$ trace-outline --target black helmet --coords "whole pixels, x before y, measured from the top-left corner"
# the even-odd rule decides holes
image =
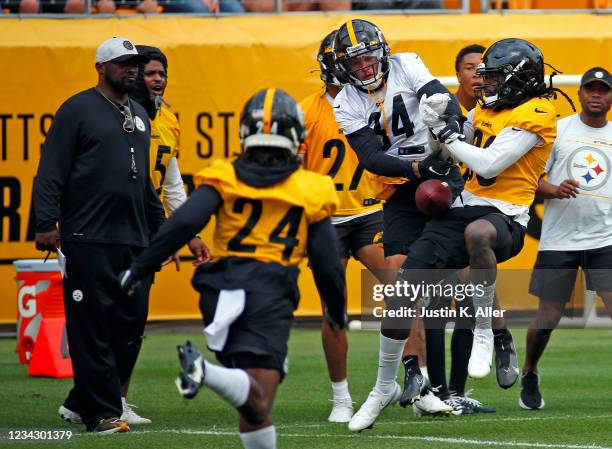
[[[351,84],[361,88],[377,89],[389,71],[389,59],[390,50],[384,37],[379,28],[370,22],[359,19],[347,21],[339,28],[334,41],[334,51],[336,58],[336,72]],[[368,66],[359,66],[355,68],[350,62],[359,57],[372,56],[377,60]],[[375,65],[376,72],[374,76],[363,81],[357,76],[358,72]]]
[[[241,114],[240,125],[240,139],[243,150],[253,147],[265,147],[284,148],[295,154],[305,137],[305,129],[303,112],[295,100],[281,89],[269,88],[258,92],[247,101]]]
[[[321,80],[327,84],[332,84],[340,87],[348,82],[342,75],[337,73],[335,66],[335,57],[333,49],[334,40],[338,30],[333,30],[322,40],[317,55],[317,59],[319,63]]]
[[[525,40],[514,38],[499,40],[489,47],[483,55],[481,64],[477,67],[476,74],[483,76],[483,85],[477,91],[482,107],[497,110],[514,107],[531,98],[543,95],[546,91],[546,84],[544,80],[544,58],[542,52],[533,44]]]

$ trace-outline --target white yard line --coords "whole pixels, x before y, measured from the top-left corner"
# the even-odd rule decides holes
[[[512,441],[480,440],[472,439],[423,436],[387,435],[347,434],[319,434],[280,433],[278,437],[285,438],[320,438],[331,439],[335,438],[350,439],[389,440],[398,440],[428,442],[436,442],[448,444],[486,446],[515,447],[557,449],[612,449],[612,447],[601,446],[592,444],[578,445]],[[215,430],[167,429],[168,430],[138,431],[134,433],[167,433],[212,436],[237,436],[240,434],[235,431]]]

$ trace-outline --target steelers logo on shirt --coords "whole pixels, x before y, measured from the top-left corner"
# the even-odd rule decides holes
[[[581,189],[589,191],[597,190],[606,184],[610,176],[611,165],[608,157],[601,149],[585,146],[575,149],[568,159],[567,166],[568,177],[579,182]]]
[[[145,125],[141,118],[137,116],[135,118],[135,123],[136,127],[139,131],[144,132],[146,129]]]

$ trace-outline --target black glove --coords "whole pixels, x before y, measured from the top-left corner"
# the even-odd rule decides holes
[[[430,155],[418,163],[419,168],[420,178],[425,180],[426,179],[442,179],[448,176],[453,165],[452,163],[438,159],[435,155]]]
[[[465,136],[462,134],[463,128],[464,118],[459,116],[453,115],[443,115],[439,117],[447,124],[441,129],[432,129],[436,139],[442,143],[448,144],[456,140],[465,140]]]
[[[327,304],[324,304],[323,308],[325,318],[329,324],[331,329],[336,331],[346,328],[348,321],[348,317],[344,310],[337,307],[333,307],[332,312],[327,306]]]
[[[131,269],[130,271],[129,269],[121,272],[118,277],[118,281],[120,289],[128,296],[132,296],[135,290],[138,286],[140,284],[140,280],[136,280],[132,275]]]

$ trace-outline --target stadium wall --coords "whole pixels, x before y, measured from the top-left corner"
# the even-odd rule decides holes
[[[355,15],[297,15],[213,18],[139,17],[90,20],[4,19],[0,23],[0,167],[0,323],[16,322],[16,290],[12,260],[44,257],[34,249],[30,199],[41,146],[55,111],[68,96],[95,84],[94,53],[99,42],[112,36],[124,36],[137,43],[160,46],[169,58],[169,82],[167,98],[179,116],[182,129],[181,169],[188,189],[192,188],[192,176],[216,158],[233,156],[240,150],[237,134],[240,109],[245,99],[257,90],[270,86],[282,88],[299,99],[320,88],[315,56],[320,40],[329,31]],[[566,74],[578,74],[595,65],[609,66],[612,59],[612,15],[473,15],[406,16],[402,15],[360,16],[378,24],[388,38],[393,52],[417,51],[435,76],[454,76],[454,58],[459,49],[471,43],[489,44],[502,38],[519,37],[531,40],[543,50],[547,61]],[[178,274],[169,266],[158,274],[151,298],[150,319],[199,318],[196,295],[189,282],[193,269],[187,260]],[[319,315],[320,307],[309,270],[304,265],[300,284],[303,298],[297,315]],[[531,268],[537,248],[538,219],[534,219],[524,249],[520,256],[504,266],[511,268]],[[501,303],[510,308],[531,308],[536,304],[524,295],[515,296],[516,280],[500,286]],[[360,266],[352,261],[349,267],[349,313],[359,313],[360,295]],[[562,117],[572,112],[564,99],[556,101]],[[576,102],[576,85],[565,89]],[[210,224],[204,237],[211,235]]]

